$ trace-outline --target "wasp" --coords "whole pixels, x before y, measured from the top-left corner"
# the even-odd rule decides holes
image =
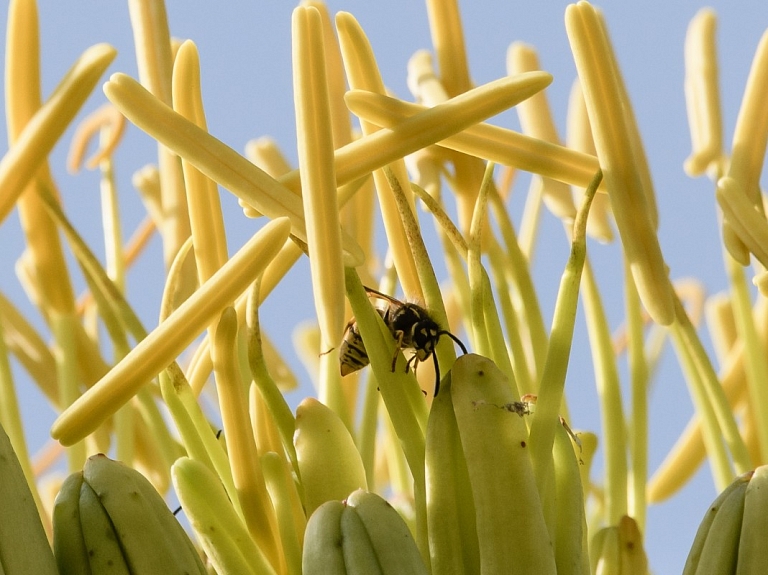
[[[465,345],[454,335],[441,327],[429,314],[427,310],[417,304],[403,302],[366,286],[367,295],[386,302],[385,308],[376,308],[397,343],[392,361],[391,369],[394,373],[398,354],[403,349],[413,349],[415,353],[406,361],[406,374],[412,366],[415,371],[417,364],[433,356],[436,374],[435,396],[439,392],[440,375],[438,363],[434,350],[441,336],[446,335],[459,345],[463,353],[468,353]],[[342,376],[355,372],[369,364],[369,359],[355,319],[351,318],[347,325],[340,348],[340,368]]]

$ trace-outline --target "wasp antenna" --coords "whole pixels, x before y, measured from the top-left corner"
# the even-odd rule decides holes
[[[433,354],[434,366],[435,367],[436,379],[434,394],[434,397],[436,397],[439,391],[440,385],[440,373],[438,360],[436,354]]]
[[[450,337],[461,349],[464,355],[468,353],[467,349],[461,340],[456,336],[448,331],[443,330],[438,333],[438,336],[442,335],[446,335]]]

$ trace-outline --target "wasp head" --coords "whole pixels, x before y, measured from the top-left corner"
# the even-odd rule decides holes
[[[439,339],[440,327],[429,315],[427,311],[416,304],[406,303],[396,310],[392,318],[392,329],[393,333],[403,347],[413,348],[419,361],[423,361],[433,353],[436,344]]]

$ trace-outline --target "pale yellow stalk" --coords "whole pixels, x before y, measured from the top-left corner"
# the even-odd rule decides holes
[[[101,199],[102,225],[104,231],[105,257],[106,262],[105,271],[119,293],[124,295],[126,266],[122,249],[122,233],[116,185],[112,159],[108,154],[99,163],[101,175],[100,183]],[[129,402],[116,412],[114,420],[116,455],[118,460],[128,462],[134,461],[136,450],[136,432],[138,428],[134,419],[135,414],[133,405]],[[128,353],[129,345],[124,331],[112,330],[111,335],[114,351],[114,361],[118,361]],[[163,478],[155,483],[163,493],[170,481],[168,470],[164,468],[158,475]],[[108,144],[110,127],[103,127],[100,139],[104,145]]]
[[[16,2],[11,7],[8,42],[9,57],[6,63],[6,99],[11,149],[0,164],[0,171],[9,170],[1,175],[4,205],[0,209],[10,209],[17,196],[36,171],[43,186],[53,186],[44,159],[94,87],[98,78],[115,56],[115,50],[105,45],[94,46],[85,52],[56,89],[45,106],[40,107],[39,46],[35,2]],[[25,261],[38,302],[44,312],[69,317],[74,311],[74,297],[56,227],[41,201],[35,186],[27,186],[27,192],[19,198],[19,214],[28,239]],[[56,335],[74,341],[74,334],[63,331],[63,327],[77,329],[72,321],[60,322]],[[63,348],[75,354],[77,347],[62,342]],[[68,363],[74,359],[64,359],[64,354],[58,354],[58,360]],[[59,364],[59,369],[68,374],[69,370]]]
[[[160,180],[159,173],[156,166],[152,165],[147,165],[133,173],[131,182],[142,200],[149,217],[157,229],[161,226],[163,217],[162,210],[160,188]]]
[[[433,47],[437,57],[440,74],[440,80],[448,95],[452,97],[467,91],[473,86],[470,78],[463,32],[457,0],[428,0],[426,4],[429,21]]]
[[[201,284],[208,280],[227,260],[227,246],[221,207],[215,183],[204,175],[194,166],[183,160],[182,164],[194,251],[198,280]],[[175,110],[202,129],[207,129],[203,107],[200,80],[199,56],[195,44],[186,40],[179,48],[174,62],[173,75],[173,105]]]
[[[301,568],[303,539],[306,526],[306,520],[298,495],[296,485],[289,467],[285,463],[284,459],[274,452],[269,452],[261,456],[261,464],[267,488],[274,507],[280,534],[281,549],[286,565],[286,574],[291,575],[299,575],[303,572]]]
[[[0,221],[4,220],[23,190],[90,94],[99,78],[116,55],[115,49],[106,44],[98,44],[86,50],[68,72],[43,106],[31,116],[21,125],[9,118],[9,125],[17,126],[14,130],[17,134],[14,145],[0,161],[0,187],[4,191],[0,197]],[[6,96],[10,107],[13,93],[10,87],[16,88],[19,84],[15,79],[7,78],[6,86],[10,91]],[[19,65],[25,65],[29,62],[25,60]]]
[[[704,423],[703,433],[718,488],[723,488],[732,480],[734,471],[725,451],[724,441],[730,451],[736,474],[744,473],[750,466],[749,457],[723,390],[709,359],[679,299],[675,296],[677,322],[669,329],[687,379],[691,396]]]
[[[508,282],[515,272],[510,269],[513,265],[497,240],[489,234],[484,237],[485,245],[484,249],[487,255],[492,272],[498,305],[503,317],[506,331],[506,346],[509,354],[514,375],[520,394],[535,394],[538,382],[538,369],[528,364],[534,363],[536,357],[528,341],[531,332],[520,318],[525,318],[524,311],[515,307],[514,302],[520,302],[515,287]],[[543,360],[546,350],[538,353]]]
[[[385,88],[369,41],[356,19],[349,13],[341,12],[336,15],[336,23],[343,62],[350,89],[363,89],[381,94],[385,94]],[[423,293],[417,277],[416,267],[405,237],[405,232],[394,200],[390,192],[386,177],[381,170],[374,170],[373,175],[380,210],[395,267],[401,284],[406,295],[412,298],[423,299]],[[408,175],[404,163],[400,160],[407,152],[389,156],[375,167],[379,168],[391,162],[390,168],[400,182],[408,181]],[[367,173],[374,168],[361,171],[355,177],[343,178],[344,170],[340,155],[342,149],[337,152],[336,176],[338,185]],[[377,127],[361,118],[361,128],[364,136],[379,135]],[[354,152],[347,157],[358,162],[366,157],[366,153]],[[391,143],[384,142],[376,148],[379,154],[391,147]],[[346,148],[351,149],[361,141],[349,144]]]
[[[67,314],[52,313],[50,321],[56,343],[53,352],[57,367],[57,380],[59,388],[59,395],[63,406],[71,406],[81,395],[75,359],[75,342],[71,336],[73,329],[71,325],[79,320],[73,313]],[[85,444],[81,439],[87,434],[84,434],[76,440],[70,443],[70,449],[66,450],[69,472],[81,470],[87,457]]]
[[[203,411],[178,365],[174,363],[161,373],[158,378],[162,397],[174,422],[184,449],[189,457],[201,462],[217,474],[226,490],[239,517],[243,520],[243,514],[234,484],[228,457],[223,446],[218,440],[210,422]]]
[[[596,173],[573,222],[570,234],[572,238],[569,257],[561,278],[550,333],[550,340],[543,372],[540,379],[535,413],[530,428],[531,459],[536,477],[536,484],[547,517],[553,517],[554,503],[550,495],[554,494],[553,474],[554,470],[552,452],[556,426],[560,425],[559,416],[564,400],[564,389],[569,356],[572,343],[576,309],[581,287],[592,345],[598,391],[603,403],[605,388],[611,393],[617,385],[611,385],[610,341],[604,316],[589,265],[587,261],[586,226],[591,201],[602,178],[602,173]],[[617,424],[621,430],[622,416],[620,408],[618,413],[611,411],[609,423]],[[614,464],[609,451],[606,465]],[[601,412],[605,418],[606,409],[604,403]],[[607,485],[607,492],[611,493],[611,484]],[[604,419],[604,429],[609,433]],[[606,475],[612,471],[607,468]]]
[[[166,366],[203,330],[217,313],[232,302],[262,271],[288,236],[290,225],[286,219],[279,219],[269,223],[248,242],[207,282],[200,288],[97,383],[82,396],[54,422],[51,432],[52,436],[67,445],[73,443],[95,429],[100,423],[134,395],[137,391]]]
[[[234,483],[250,536],[269,560],[277,573],[285,573],[285,558],[282,553],[275,511],[267,491],[253,434],[249,415],[246,388],[240,376],[235,358],[238,320],[236,312],[231,306],[221,312],[221,318],[216,327],[212,348],[212,353],[216,383],[219,395],[222,420]]]
[[[271,452],[279,454],[282,460],[286,460],[278,429],[276,423],[269,406],[265,401],[259,389],[255,383],[251,383],[248,389],[248,410],[257,452],[261,455]]]
[[[485,166],[483,161],[479,158],[458,153],[449,152],[443,160],[453,164],[453,174],[448,183],[456,198],[457,214],[459,226],[464,233],[468,233],[470,223],[480,187],[482,183]],[[449,100],[449,95],[438,79],[432,64],[432,58],[428,52],[421,50],[414,54],[408,62],[408,85],[416,100],[422,104],[431,107],[444,103]],[[467,83],[459,93],[467,92],[472,87]],[[457,48],[463,58],[463,45]],[[486,228],[485,234],[489,233],[490,229]],[[456,68],[461,68],[460,63]]]
[[[2,326],[3,338],[8,349],[16,358],[53,406],[61,407],[56,381],[56,366],[53,356],[46,343],[13,304],[0,292],[0,322]]]
[[[768,267],[768,223],[764,214],[750,201],[748,191],[743,185],[743,181],[730,176],[725,176],[717,181],[716,199],[723,212],[724,220],[724,229],[730,229],[739,241],[748,250],[746,263],[741,257],[740,252],[733,253],[729,244],[724,242],[730,256],[744,266],[750,262],[748,256],[750,252],[763,266]]]
[[[105,94],[127,118],[143,130],[166,145],[176,153],[193,164],[205,174],[244,201],[252,205],[270,218],[288,217],[291,223],[292,233],[300,239],[306,241],[303,210],[300,198],[269,176],[231,148],[184,118],[160,102],[129,77],[119,73],[113,75],[104,87]],[[356,265],[365,259],[353,239],[343,233],[342,242],[345,252],[345,265]]]
[[[709,335],[718,361],[721,366],[725,363],[726,359],[738,340],[732,305],[728,293],[720,292],[707,298],[704,307],[704,312]]]
[[[673,294],[655,231],[655,207],[652,203],[653,194],[644,175],[645,169],[638,158],[642,152],[636,134],[636,128],[629,112],[629,102],[618,74],[618,68],[601,18],[592,6],[583,1],[566,9],[566,27],[585,97],[597,150],[625,253],[631,267],[642,302],[657,323],[668,326],[675,318]]]
[[[354,437],[357,448],[364,466],[369,490],[378,492],[382,484],[376,471],[376,456],[381,457],[381,451],[377,446],[377,439],[379,431],[378,413],[380,401],[380,394],[373,374],[370,371],[365,381],[365,385],[360,388],[363,395],[361,405],[357,413],[359,420]]]
[[[172,76],[173,56],[168,22],[164,2],[152,0],[130,0],[128,4],[136,52],[136,60],[141,84],[153,95],[169,107],[172,102]],[[179,158],[164,145],[158,145],[158,159],[163,219],[159,229],[163,238],[163,246],[165,262],[168,266],[181,245],[190,234],[190,225],[183,179]],[[185,274],[193,271],[191,267],[186,267]]]
[[[344,277],[339,214],[337,198],[328,90],[326,81],[321,20],[319,12],[313,7],[299,7],[294,10],[292,18],[292,42],[294,97],[298,139],[298,151],[310,268],[315,307],[321,334],[319,396],[322,401],[340,414],[346,413],[340,392],[338,362],[338,351],[345,324]],[[342,417],[349,424],[349,417]]]
[[[643,311],[631,272],[625,263],[624,269],[625,285],[625,312],[627,319],[628,351],[630,394],[629,420],[627,426],[627,439],[630,462],[628,473],[628,513],[638,524],[641,531],[645,532],[647,508],[646,493],[646,486],[648,470],[649,385],[650,381],[650,371],[645,350]]]
[[[507,263],[505,267],[516,288],[513,303],[519,316],[523,318],[522,326],[527,336],[527,352],[531,357],[531,365],[534,366],[529,377],[532,381],[537,383],[543,370],[548,347],[548,337],[529,267],[528,262],[515,234],[514,225],[498,192],[491,190],[490,200],[504,244],[504,256]]]
[[[481,245],[484,227],[487,220],[486,212],[489,189],[493,184],[492,177],[494,164],[488,163],[481,187],[477,195],[469,230],[470,230],[467,254],[467,271],[471,296],[470,307],[471,321],[478,353],[492,359],[509,380],[515,390],[515,395],[519,397],[519,393],[504,339],[488,276],[481,262]]]
[[[560,140],[545,93],[542,91],[521,102],[516,107],[523,133],[554,144],[561,145]],[[542,182],[543,200],[552,213],[564,221],[570,221],[575,217],[576,209],[570,189],[566,184],[550,178],[544,178]],[[537,54],[534,48],[519,42],[512,43],[507,52],[507,73],[511,76],[523,73],[541,70]]]
[[[581,86],[577,78],[573,84],[569,97],[566,134],[566,144],[568,148],[593,156],[596,154],[592,132]],[[603,243],[612,242],[614,238],[613,229],[611,225],[611,214],[610,199],[606,193],[597,193],[593,199],[587,223],[587,234]],[[573,193],[579,202],[583,196],[585,187],[573,186]]]
[[[768,461],[768,384],[768,363],[766,359],[763,341],[759,335],[753,310],[752,298],[744,269],[738,262],[726,255],[726,269],[729,279],[734,318],[740,341],[744,343],[744,364],[749,394],[749,402],[750,408],[758,424],[756,429],[760,455],[760,461],[764,462]]]
[[[88,169],[95,169],[103,159],[111,156],[121,141],[125,127],[125,117],[121,114],[111,105],[105,104],[89,115],[83,121],[79,123],[71,142],[67,162],[67,168],[70,173],[77,173],[84,162]],[[86,160],[84,158],[90,140],[100,133],[104,139],[99,142],[99,149]]]
[[[102,216],[102,224],[104,232],[106,272],[121,293],[125,291],[126,262],[123,247],[123,238],[117,190],[112,159],[110,155],[101,153],[102,158],[99,163],[101,174],[100,184]],[[111,127],[106,126],[102,129],[101,138],[102,150],[115,145]]]
[[[768,90],[768,31],[761,38],[754,57],[745,89],[733,137],[731,157],[727,176],[737,181],[750,204],[764,217],[764,212],[759,183],[768,141],[768,109],[765,105],[764,95]]]
[[[290,172],[292,168],[282,153],[276,141],[270,137],[265,136],[247,142],[244,149],[245,157],[272,177],[277,179],[284,174]],[[251,205],[247,204],[241,200],[238,202],[246,217],[255,218],[260,217],[263,215]],[[299,195],[299,190],[290,190]]]
[[[295,418],[273,376],[275,369],[268,369],[266,350],[258,318],[260,288],[261,282],[256,280],[247,294],[245,309],[241,312],[238,308],[238,316],[245,316],[247,328],[246,337],[246,344],[248,369],[271,415],[278,429],[283,448],[285,453],[297,472],[298,468],[297,459],[293,441],[293,437],[295,429]]]
[[[428,0],[426,6],[433,49],[437,62],[439,86],[446,98],[451,98],[469,91],[473,86],[470,73],[458,0]],[[463,233],[468,233],[473,211],[482,182],[485,166],[480,158],[465,154],[449,153],[449,158],[454,167],[453,176],[449,183],[456,197],[459,226]],[[419,95],[427,106],[435,105],[436,101],[425,98],[426,93],[420,89]],[[490,233],[488,228],[484,234]]]
[[[596,157],[526,136],[513,131],[479,122],[481,118],[473,118],[474,125],[468,123],[464,131],[437,141],[438,145],[498,163],[545,176],[577,186],[586,187],[599,167]],[[424,107],[385,96],[359,91],[352,91],[347,96],[347,104],[356,114],[384,127],[400,129],[404,120],[428,110]],[[362,142],[368,143],[363,140],[352,144],[346,148],[362,147]],[[450,120],[447,114],[433,121],[445,122]],[[430,110],[434,113],[444,108],[437,107]],[[348,154],[344,148],[340,153]],[[362,170],[357,168],[355,174]],[[409,148],[402,153],[408,153]]]
[[[717,22],[715,12],[709,8],[700,9],[689,24],[685,42],[685,93],[692,148],[691,154],[684,163],[684,169],[689,176],[697,176],[706,172],[721,173],[725,161],[723,147],[721,103],[718,82],[718,67],[715,35]]]
[[[336,149],[352,141],[353,137],[351,120],[349,112],[344,103],[344,94],[347,90],[344,66],[340,48],[335,32],[332,18],[325,3],[319,0],[302,0],[301,5],[305,7],[311,7],[317,10],[321,21],[320,28],[322,39],[325,76],[328,93],[329,118],[333,140],[333,148]]]
[[[172,100],[172,92],[171,83],[173,60],[171,49],[171,42],[165,6],[163,2],[154,2],[150,0],[129,0],[128,4],[136,52],[136,59],[140,81],[152,94],[165,103],[170,105]]]
[[[611,345],[609,329],[594,271],[588,260],[584,269],[582,291],[590,336],[590,344],[595,372],[595,383],[600,403],[600,415],[605,454],[605,504],[603,520],[609,524],[615,523],[619,518],[627,513],[628,497],[627,441],[626,420],[623,408],[621,385],[616,359]]]

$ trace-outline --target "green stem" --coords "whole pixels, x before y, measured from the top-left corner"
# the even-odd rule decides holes
[[[448,326],[447,318],[438,281],[432,265],[417,222],[404,190],[391,168],[385,166],[384,171],[393,193],[413,257],[417,273],[424,295],[426,306],[435,321],[442,326]],[[446,366],[452,365],[456,358],[454,347],[449,338],[441,338],[435,350],[440,364]]]
[[[282,393],[268,371],[261,346],[261,334],[258,310],[261,276],[258,277],[248,295],[246,317],[247,328],[247,356],[251,375],[270,411],[279,431],[281,442],[296,474],[299,474],[298,465],[294,442],[295,418]]]
[[[414,480],[415,509],[417,522],[416,539],[422,553],[428,556],[428,546],[426,528],[426,497],[424,459],[425,455],[425,434],[427,414],[426,402],[412,373],[405,373],[402,355],[398,359],[394,373],[390,370],[395,344],[388,329],[384,326],[380,316],[372,307],[367,294],[355,270],[351,268],[345,268],[347,296],[360,331],[384,403],[389,414],[400,442]]]
[[[622,402],[620,381],[609,327],[594,274],[590,264],[586,261],[582,286],[584,306],[595,369],[596,385],[600,404],[601,422],[605,447],[605,522],[609,525],[616,525],[621,516],[627,514],[627,459],[626,428]]]
[[[753,309],[743,267],[727,253],[724,256],[730,282],[733,310],[739,337],[744,343],[744,363],[748,388],[750,397],[749,406],[754,412],[754,420],[757,427],[758,442],[762,461],[768,461],[768,365],[766,361],[764,348],[758,335],[754,321]]]
[[[671,326],[673,337],[678,340],[679,344],[685,347],[700,378],[702,399],[711,405],[711,415],[714,419],[708,420],[709,407],[703,412],[704,426],[711,427],[711,432],[719,437],[720,433],[728,446],[732,456],[736,474],[741,474],[752,468],[748,452],[742,438],[726,397],[706,351],[703,346],[678,297],[675,294],[675,309],[677,321]],[[720,482],[717,483],[721,489],[733,479],[733,471],[727,472],[722,468],[715,474],[720,476]]]
[[[547,358],[541,380],[535,413],[531,425],[530,437],[531,449],[530,453],[539,493],[545,505],[555,505],[554,501],[543,496],[554,486],[548,485],[552,472],[552,449],[556,427],[559,423],[559,411],[561,407],[578,302],[579,290],[586,254],[586,222],[591,201],[602,177],[602,173],[598,173],[585,194],[583,203],[574,222],[571,253],[562,277],[555,308]]]
[[[628,341],[628,354],[630,373],[631,405],[631,419],[628,426],[628,438],[632,462],[630,476],[630,490],[629,508],[630,514],[636,521],[641,531],[645,532],[646,506],[646,488],[648,464],[648,397],[649,369],[645,353],[642,310],[638,292],[628,263],[625,260],[625,292]]]
[[[513,224],[500,196],[495,190],[490,190],[490,200],[505,247],[506,268],[517,291],[514,303],[519,315],[524,318],[522,325],[527,331],[531,353],[533,354],[535,368],[534,379],[537,383],[540,375],[543,371],[547,355],[548,337],[543,317],[536,292],[530,272],[529,263],[517,239]]]
[[[701,419],[702,435],[717,490],[721,491],[732,481],[734,474],[730,464],[718,420],[713,407],[708,399],[703,380],[704,376],[699,372],[691,349],[686,345],[683,329],[679,323],[674,323],[670,330],[671,340],[676,351],[682,368],[695,409]]]
[[[59,384],[59,395],[62,407],[70,406],[80,396],[80,392],[77,373],[77,364],[75,344],[75,325],[79,319],[73,314],[66,314],[52,313],[51,318],[51,329],[54,339],[54,356],[57,368],[57,380]],[[79,441],[67,449],[67,455],[69,471],[81,471],[87,456],[85,441]]]

